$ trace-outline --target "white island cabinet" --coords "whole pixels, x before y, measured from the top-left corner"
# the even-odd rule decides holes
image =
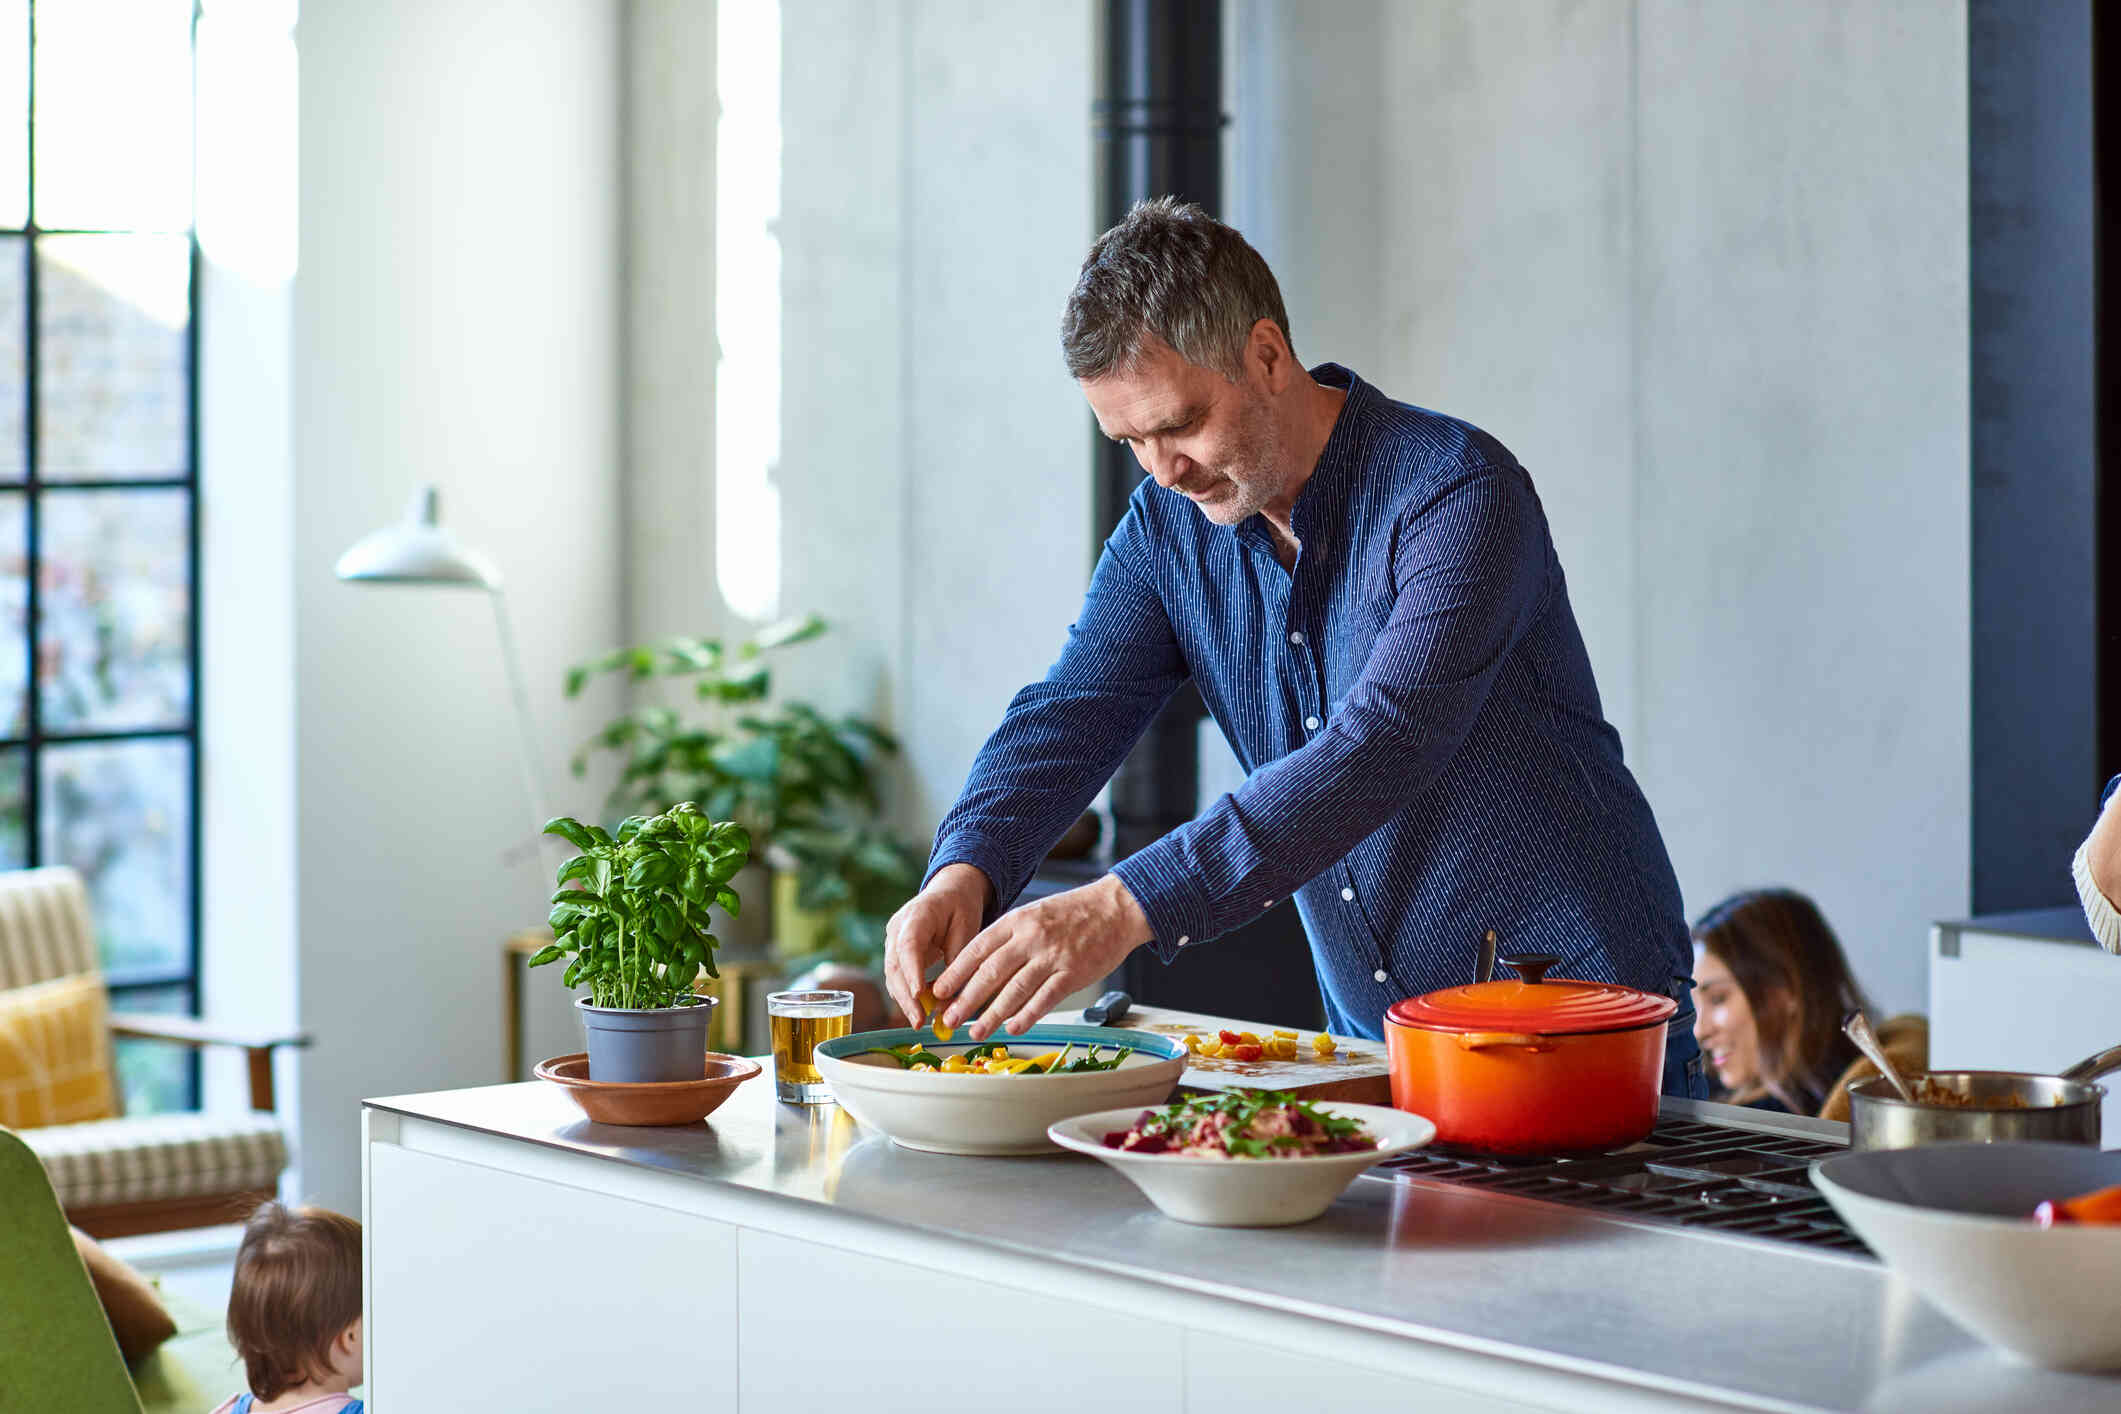
[[[782,1107],[755,1081],[702,1126],[628,1130],[587,1123],[558,1090],[536,1083],[369,1101],[364,1115],[368,1396],[389,1411],[613,1408],[660,1399],[682,1408],[762,1414],[838,1409],[929,1414],[974,1402],[1011,1411],[1493,1411],[1906,1408],[1906,1391],[1936,1410],[1940,1386],[1971,1408],[2121,1408],[2121,1381],[2041,1374],[1994,1358],[1862,1259],[1642,1228],[1511,1199],[1365,1177],[1318,1222],[1284,1230],[1195,1229],[1162,1218],[1123,1180],[1089,1158],[959,1159],[901,1151],[833,1107]]]

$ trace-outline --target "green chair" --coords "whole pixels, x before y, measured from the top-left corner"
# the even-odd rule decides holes
[[[17,1134],[0,1128],[0,1405],[11,1411],[65,1410],[69,1414],[204,1414],[242,1386],[243,1373],[221,1327],[219,1314],[171,1302],[178,1333],[129,1372],[79,1256],[43,1165]]]

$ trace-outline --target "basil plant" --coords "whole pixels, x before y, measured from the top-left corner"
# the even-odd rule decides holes
[[[629,816],[614,833],[563,815],[544,827],[582,852],[559,868],[549,921],[556,941],[529,958],[531,968],[568,958],[563,986],[589,985],[592,1006],[627,1009],[649,1009],[689,1004],[700,972],[717,977],[714,955],[720,942],[710,930],[710,907],[735,917],[741,900],[729,882],[744,865],[751,849],[748,833],[736,823],[711,820],[689,800],[653,816]]]

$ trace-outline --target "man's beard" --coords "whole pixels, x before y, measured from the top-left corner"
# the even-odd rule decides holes
[[[1238,427],[1237,445],[1229,464],[1214,471],[1217,477],[1233,489],[1226,500],[1212,507],[1196,504],[1196,508],[1214,524],[1237,525],[1260,511],[1278,495],[1282,480],[1282,435],[1270,405],[1264,399],[1247,402]]]

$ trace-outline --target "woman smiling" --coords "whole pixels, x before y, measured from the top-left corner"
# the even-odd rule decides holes
[[[1841,1032],[1841,1021],[1850,1011],[1869,1007],[1832,930],[1810,898],[1787,888],[1741,892],[1715,906],[1695,922],[1695,1035],[1715,1073],[1723,1102],[1833,1119],[1847,1118],[1846,1085],[1876,1073]],[[1919,1072],[1927,1067],[1927,1027],[1921,1016],[1896,1017],[1878,1029],[1896,1065]]]

